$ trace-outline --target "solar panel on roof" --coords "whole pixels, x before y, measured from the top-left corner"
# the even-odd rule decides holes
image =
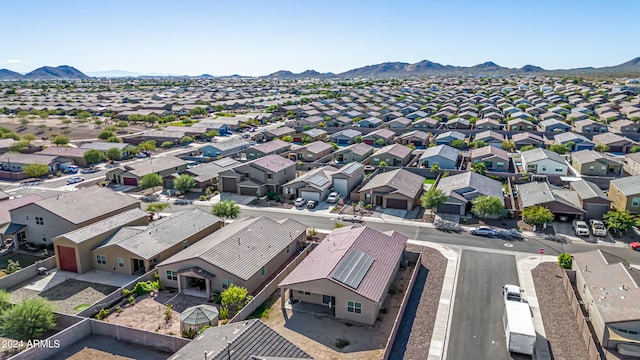
[[[357,250],[352,249],[339,264],[332,277],[333,279],[354,289],[357,289],[360,284],[369,270],[374,261],[374,258]]]
[[[222,158],[224,159],[217,160],[215,163],[220,166],[225,167],[236,163],[236,161],[231,158]]]
[[[343,173],[347,175],[351,175],[355,171],[362,166],[360,163],[354,162],[355,163],[351,163],[346,169],[344,169]]]
[[[309,181],[308,182],[314,185],[318,186],[322,186],[326,185],[329,181],[330,180],[320,175],[316,175],[307,180]]]

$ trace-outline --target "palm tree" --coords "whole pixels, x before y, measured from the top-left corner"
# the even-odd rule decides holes
[[[440,169],[440,167],[438,163],[435,163],[431,166],[430,171],[433,172],[438,172]]]
[[[235,201],[228,201],[224,200],[217,203],[212,206],[212,214],[219,217],[223,219],[223,224],[226,219],[234,219],[238,217],[240,213],[240,208]]]
[[[382,170],[384,172],[386,167],[388,166],[387,162],[385,161],[380,161],[378,165]]]
[[[431,209],[434,213],[436,209],[444,204],[448,197],[443,191],[435,187],[431,187],[430,189],[425,192],[420,198],[421,204],[425,209]]]

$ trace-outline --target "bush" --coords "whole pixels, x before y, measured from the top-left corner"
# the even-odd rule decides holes
[[[171,320],[173,313],[172,314],[173,309],[173,305],[169,304],[168,304],[166,305],[165,306],[164,315],[165,321],[167,321]]]
[[[366,204],[365,207],[366,210],[370,210],[372,209],[372,205],[370,204]]]
[[[226,307],[221,307],[219,313],[221,319],[224,320],[228,320],[229,316],[229,309]]]
[[[212,299],[216,304],[221,304],[222,299],[221,296],[221,292],[219,290],[215,290],[213,294]]]
[[[109,316],[109,312],[110,313],[109,309],[102,308],[95,317],[98,320],[102,320]]]
[[[336,339],[335,344],[335,345],[338,349],[342,349],[350,344],[350,343],[348,340],[339,338],[340,339]]]
[[[207,200],[207,196],[205,195],[200,195],[199,197],[200,201],[205,201]]]
[[[116,306],[115,309],[116,313],[121,313],[122,311],[122,309],[120,305]]]
[[[562,253],[558,255],[558,263],[559,267],[566,270],[571,269],[572,265],[572,260],[573,260],[572,256],[568,253]]]
[[[159,290],[159,281],[143,281],[145,282],[140,282],[136,283],[136,284],[132,291],[137,295],[142,295],[147,294],[155,290]]]
[[[129,305],[133,306],[136,303],[135,298],[133,295],[130,295],[128,299]]]

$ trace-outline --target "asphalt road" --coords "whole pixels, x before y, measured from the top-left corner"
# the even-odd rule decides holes
[[[508,360],[513,359],[506,348],[504,331],[502,322],[504,311],[504,306],[502,298],[502,287],[506,284],[512,284],[519,285],[515,256],[464,250],[461,253],[459,272],[452,319],[447,356],[448,360],[488,359],[493,360]]]

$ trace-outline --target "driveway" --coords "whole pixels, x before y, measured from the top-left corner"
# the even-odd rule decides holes
[[[573,230],[571,222],[553,222],[553,228],[556,235],[561,235],[573,241],[583,241],[594,244],[600,242],[611,243],[615,242],[609,233],[604,237],[597,237],[592,234],[588,236],[579,236],[575,235],[575,231]]]
[[[447,360],[487,359],[498,360],[507,360],[512,358],[506,348],[503,324],[504,305],[502,298],[502,287],[506,284],[519,284],[515,256],[463,250],[461,254],[459,272],[447,353]]]

